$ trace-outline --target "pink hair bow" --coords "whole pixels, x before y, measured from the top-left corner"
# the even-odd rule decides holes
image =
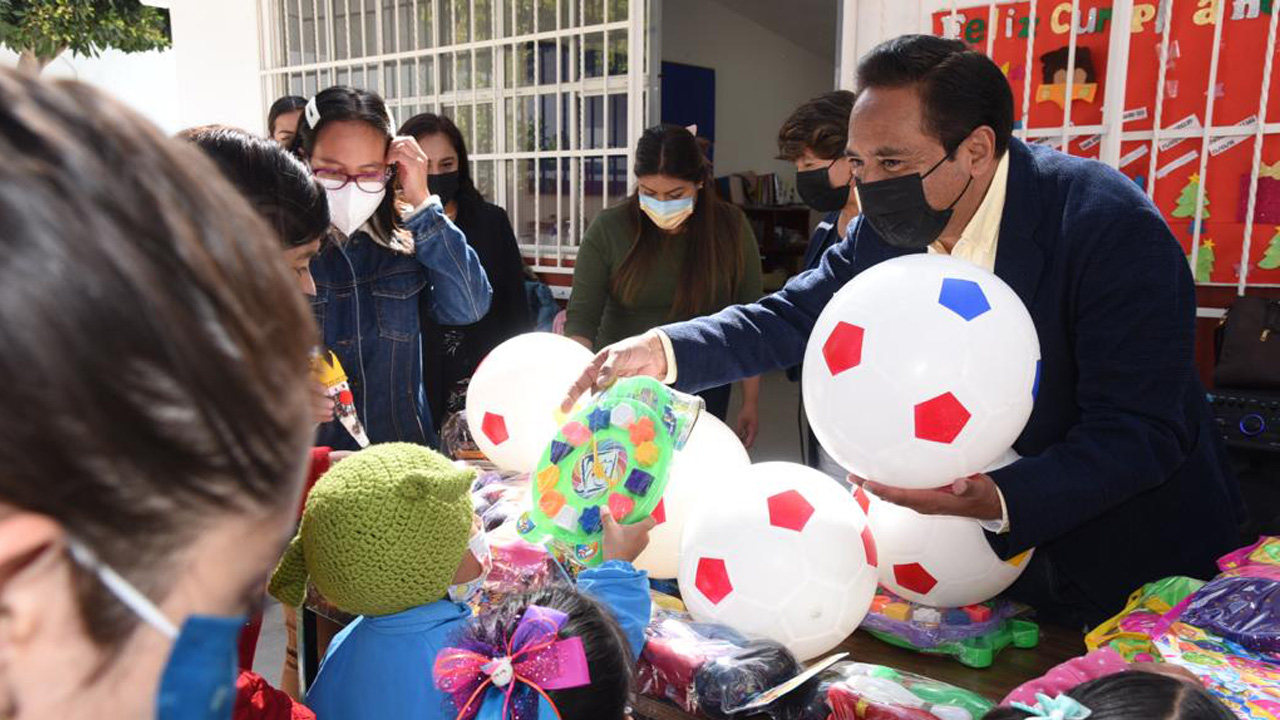
[[[452,697],[460,720],[472,718],[479,713],[486,693],[495,690],[503,697],[501,713],[486,712],[485,717],[513,718],[514,692],[520,684],[526,685],[545,701],[558,719],[561,715],[546,691],[588,686],[591,681],[584,648],[580,637],[561,639],[557,635],[567,620],[565,613],[549,608],[531,605],[525,611],[505,647],[495,648],[482,643],[472,643],[472,648],[458,647],[445,648],[437,657],[434,668],[434,678],[437,687]]]

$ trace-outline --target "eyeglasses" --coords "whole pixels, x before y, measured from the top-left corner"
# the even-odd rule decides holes
[[[374,194],[384,191],[391,177],[393,170],[389,168],[380,172],[351,175],[334,168],[313,168],[313,175],[325,189],[335,191],[341,189],[353,181],[359,190],[367,193]]]

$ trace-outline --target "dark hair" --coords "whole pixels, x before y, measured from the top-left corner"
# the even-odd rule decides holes
[[[325,237],[329,230],[330,220],[327,198],[323,188],[315,181],[307,165],[274,142],[235,128],[213,125],[185,130],[178,136],[193,143],[217,164],[222,173],[241,193],[275,231],[278,239],[286,249],[305,245]]]
[[[412,137],[419,141],[423,138],[442,133],[450,142],[458,156],[459,186],[456,199],[460,207],[466,204],[473,205],[484,200],[474,183],[470,170],[468,149],[461,131],[449,117],[430,113],[421,113],[407,120],[400,128],[398,134]]]
[[[332,122],[352,121],[365,123],[386,136],[388,148],[394,135],[394,129],[384,101],[379,95],[365,90],[344,86],[334,86],[321,91],[314,98],[320,119],[314,127],[305,119],[300,123],[290,149],[305,160],[310,159],[319,136],[325,126]],[[372,218],[373,226],[382,239],[389,241],[398,240],[412,249],[412,243],[400,223],[400,204],[394,191],[396,170],[392,169],[392,179],[388,181],[388,190]]]
[[[808,150],[821,159],[835,159],[843,156],[847,142],[849,119],[856,96],[846,89],[822,94],[801,105],[787,119],[778,132],[778,159],[793,162],[800,158]]]
[[[1141,671],[1127,671],[1105,676],[1079,685],[1066,693],[1091,711],[1091,720],[1234,720],[1235,715],[1212,696],[1200,684],[1166,675]],[[987,713],[983,720],[1019,720],[1030,717],[1030,713],[1010,707],[1001,707]]]
[[[908,34],[886,41],[876,46],[857,65],[857,83],[859,92],[871,87],[888,88],[915,87],[921,100],[924,130],[938,139],[948,153],[954,153],[962,141],[978,127],[987,126],[994,131],[996,156],[1003,156],[1012,135],[1013,123],[1013,100],[1008,81],[992,60],[982,53],[969,50],[962,41],[941,39],[930,35]]]
[[[290,95],[278,98],[270,107],[268,117],[268,135],[274,135],[276,122],[280,116],[286,114],[304,109],[307,101],[304,97]]]
[[[546,691],[565,720],[622,720],[632,692],[632,662],[630,646],[623,632],[609,611],[597,601],[569,586],[556,585],[526,593],[510,596],[471,620],[451,644],[490,657],[503,656],[523,614],[531,604],[564,612],[568,617],[559,634],[560,639],[581,637],[592,683],[585,687]],[[530,710],[539,697],[536,692],[524,685],[518,685],[513,700],[519,708],[514,717],[535,717]]]
[[[727,286],[731,298],[742,278],[744,267],[741,232],[735,208],[719,199],[708,161],[700,149],[694,135],[685,128],[674,125],[660,125],[645,130],[636,146],[634,170],[635,176],[664,175],[703,185],[697,194],[693,214],[687,222],[689,235],[672,310],[672,319],[683,319],[703,314],[711,310],[720,288]],[[641,211],[638,190],[628,200],[628,213],[636,233],[635,240],[611,282],[611,291],[620,302],[630,304],[649,277],[661,251],[661,230]]]
[[[5,391],[12,411],[0,419],[0,503],[49,517],[153,599],[166,596],[182,551],[216,515],[285,506],[297,497],[309,443],[308,352],[316,343],[315,324],[269,230],[208,159],[187,144],[168,138],[126,107],[87,85],[74,82],[45,83],[10,71],[0,73],[0,213],[5,225],[0,245],[0,376],[13,379]],[[77,568],[74,573],[85,630],[101,647],[117,649],[138,621],[87,572]]]

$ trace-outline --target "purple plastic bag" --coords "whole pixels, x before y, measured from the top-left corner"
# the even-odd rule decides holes
[[[1280,567],[1255,564],[1251,564],[1223,573],[1187,599],[1178,620],[1235,642],[1257,652],[1274,655],[1280,654]]]

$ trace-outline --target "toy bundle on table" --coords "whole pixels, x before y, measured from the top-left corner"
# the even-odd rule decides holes
[[[1091,648],[1112,647],[1132,662],[1164,662],[1178,665],[1194,673],[1211,693],[1238,716],[1248,720],[1280,720],[1280,538],[1266,537],[1219,560],[1221,573],[1209,583],[1185,578],[1170,578],[1146,586],[1134,594],[1123,612],[1093,631],[1085,640]]]
[[[696,400],[643,378],[625,379],[562,414],[558,403],[591,361],[590,353],[565,337],[536,333],[515,338],[494,350],[474,374],[467,399],[465,435],[455,426],[449,435],[463,448],[472,443],[495,467],[522,475],[514,488],[478,488],[486,526],[506,533],[504,541],[546,548],[569,572],[601,562],[602,510],[625,524],[651,517],[657,520],[648,549],[635,564],[656,579],[675,580],[694,624],[733,627],[736,636],[773,642],[804,662],[823,657],[862,624],[895,644],[985,667],[1003,646],[1034,646],[1037,629],[1020,616],[1025,608],[990,600],[1018,579],[1032,551],[1005,560],[994,554],[978,521],[924,515],[877,499],[861,489],[852,494],[817,470],[793,463],[752,464],[737,437]],[[827,452],[852,473],[894,487],[926,489],[1019,461],[1011,446],[1029,418],[1039,377],[1039,345],[1031,318],[1015,293],[990,272],[944,256],[912,256],[885,262],[859,275],[834,296],[816,323],[807,352],[803,392],[810,423]],[[778,676],[795,670],[778,662]],[[721,630],[710,641],[729,643]]]

